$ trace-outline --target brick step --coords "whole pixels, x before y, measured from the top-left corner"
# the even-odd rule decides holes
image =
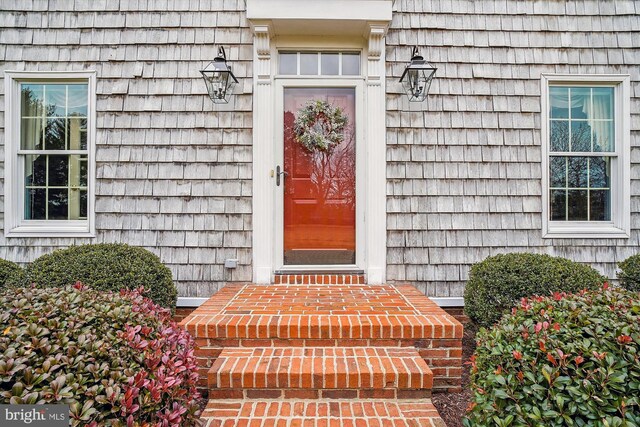
[[[433,383],[433,373],[414,348],[330,348],[225,348],[208,372],[209,397],[242,398],[246,397],[267,398],[295,397],[314,398],[339,397],[344,398],[364,397],[409,398],[429,397]]]
[[[199,388],[206,388],[209,368],[215,363],[223,348],[238,347],[308,348],[313,347],[415,347],[434,373],[434,389],[456,391],[460,389],[462,345],[462,325],[411,285],[275,285],[235,284],[226,286],[180,323],[195,338],[198,349],[196,353],[200,370]]]
[[[209,400],[202,417],[205,427],[239,427],[244,426],[271,427],[289,427],[294,426],[309,427],[331,427],[335,426],[362,427],[447,427],[429,399],[413,400],[392,400],[380,401],[372,399],[368,400],[322,400],[268,401],[247,399],[238,401],[226,400]]]

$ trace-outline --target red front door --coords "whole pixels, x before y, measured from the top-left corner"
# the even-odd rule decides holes
[[[355,121],[355,88],[284,88],[284,170],[287,174],[284,184],[284,265],[324,265],[355,264],[356,238],[355,213],[356,172]],[[311,101],[325,101],[333,108],[337,108],[347,119],[341,142],[334,145],[329,150],[310,149],[302,145],[294,130],[294,124],[302,108]]]

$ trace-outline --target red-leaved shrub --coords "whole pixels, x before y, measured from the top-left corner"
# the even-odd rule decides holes
[[[0,294],[0,403],[21,404],[65,403],[70,405],[72,425],[151,426],[192,426],[198,424],[200,396],[195,387],[198,378],[193,339],[173,322],[169,312],[141,295],[141,290],[123,291],[119,294],[88,289],[79,284],[71,288],[15,288]]]
[[[551,296],[523,298],[518,306],[505,316],[490,330],[482,329],[478,335],[478,346],[472,362],[471,378],[474,398],[464,423],[466,427],[478,426],[521,427],[531,426],[560,427],[566,426],[629,427],[640,425],[640,293],[605,286],[598,290],[582,291],[576,294],[555,293]]]

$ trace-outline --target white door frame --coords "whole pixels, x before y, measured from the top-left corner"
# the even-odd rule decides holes
[[[331,271],[364,270],[366,257],[365,236],[365,214],[364,203],[366,194],[364,161],[366,162],[363,143],[366,137],[366,132],[363,125],[364,115],[364,78],[340,78],[320,77],[311,79],[307,78],[276,78],[275,95],[274,157],[276,164],[284,168],[284,89],[289,88],[355,88],[355,126],[356,139],[355,143],[356,155],[356,222],[356,263],[349,265],[284,265],[283,255],[284,249],[284,191],[286,180],[279,186],[274,186],[275,211],[274,232],[274,255],[276,270],[281,271]]]
[[[253,167],[252,194],[253,230],[253,282],[258,283],[271,283],[275,272],[280,266],[274,250],[274,242],[277,238],[275,228],[278,218],[274,177],[272,173],[278,164],[276,160],[276,126],[283,122],[277,122],[275,103],[277,92],[276,78],[278,45],[272,22],[268,20],[251,20],[254,35],[253,74]],[[362,266],[369,284],[384,283],[386,274],[386,203],[385,70],[384,39],[389,22],[366,22],[364,40],[358,36],[354,37],[367,43],[363,53],[365,57],[362,82],[363,104],[358,122],[363,127],[361,149],[364,159],[358,162],[363,169],[362,190],[356,189],[364,197],[364,201],[356,205],[363,208],[364,231],[360,233],[365,256]],[[323,46],[321,37],[317,43],[317,49],[321,50],[331,46]],[[322,79],[322,85],[328,85],[328,80]]]

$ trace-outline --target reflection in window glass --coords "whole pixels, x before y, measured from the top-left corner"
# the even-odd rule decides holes
[[[609,87],[563,86],[550,86],[549,91],[549,145],[551,153],[560,153],[564,155],[552,155],[549,160],[550,210],[550,219],[556,221],[611,221],[611,162],[615,155],[614,89]],[[602,156],[587,156],[579,153],[602,153]]]
[[[610,221],[610,207],[609,203],[611,188],[611,161],[609,157],[575,157],[567,156],[557,157],[550,157],[550,168],[549,172],[551,191],[550,203],[551,211],[551,219],[557,221]]]
[[[18,154],[24,157],[24,220],[78,220],[87,218],[88,170],[87,156],[88,84],[67,84],[26,84],[21,84],[21,107],[20,148],[29,152]],[[64,151],[75,150],[73,154]]]

